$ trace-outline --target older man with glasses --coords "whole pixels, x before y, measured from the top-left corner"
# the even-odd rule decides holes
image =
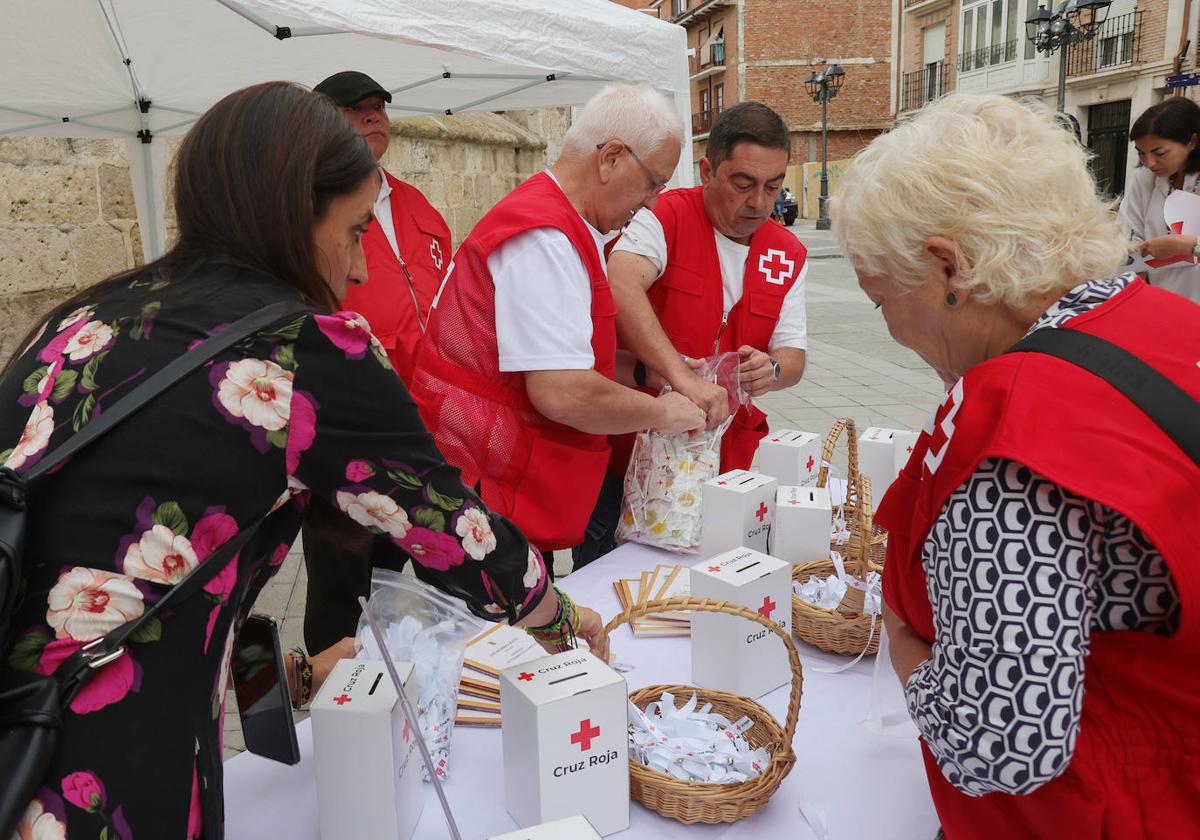
[[[489,507],[513,520],[542,551],[572,547],[580,541],[600,490],[609,456],[608,435],[647,429],[680,432],[704,427],[704,412],[685,396],[674,392],[658,398],[618,384],[616,380],[616,310],[605,272],[604,234],[624,228],[639,209],[652,207],[678,162],[683,134],[681,121],[668,100],[647,87],[616,86],[605,89],[583,108],[565,137],[562,154],[551,168],[527,180],[486,214],[460,247],[437,297],[411,389],[444,457],[462,470],[465,483],[476,484]]]

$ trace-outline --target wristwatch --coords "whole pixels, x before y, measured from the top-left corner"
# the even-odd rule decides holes
[[[633,372],[633,377],[635,384],[640,387],[645,387],[647,383],[647,369],[645,365],[642,361],[638,360],[635,364]]]
[[[774,379],[777,383],[781,381],[782,370],[781,365],[774,357],[768,357],[771,363],[773,371]]]
[[[1191,255],[1193,259],[1200,259],[1200,237],[1197,237],[1197,241],[1192,250]]]

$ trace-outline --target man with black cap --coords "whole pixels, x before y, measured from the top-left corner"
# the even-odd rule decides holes
[[[451,256],[451,234],[445,221],[418,189],[392,176],[381,167],[382,181],[374,212],[375,220],[364,235],[363,244],[367,265],[368,283],[350,289],[343,303],[344,308],[362,314],[368,321],[376,338],[382,343],[402,380],[409,386],[417,349],[423,334],[430,307]],[[313,90],[333,98],[349,121],[368,142],[377,160],[381,160],[390,145],[390,125],[385,106],[393,100],[390,93],[365,73],[344,70],[320,82]]]
[[[364,315],[401,378],[408,387],[431,305],[452,254],[450,230],[443,218],[418,189],[396,178],[381,167],[381,188],[375,204],[374,217],[362,240],[367,267],[367,283],[351,287],[342,303],[343,308]],[[335,509],[314,499],[309,509],[303,533],[308,579],[308,594],[304,627],[305,641],[309,650],[323,650],[356,630],[359,612],[356,597],[368,594],[372,563],[370,534]],[[367,141],[376,159],[381,160],[389,147],[390,123],[385,109],[392,95],[372,78],[358,71],[343,71],[326,78],[313,89],[332,98],[349,121]]]

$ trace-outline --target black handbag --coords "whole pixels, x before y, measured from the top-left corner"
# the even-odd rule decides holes
[[[0,669],[0,838],[10,837],[37,789],[41,786],[56,750],[65,707],[100,667],[120,657],[130,636],[165,609],[197,593],[245,546],[265,518],[265,514],[215,552],[136,619],[87,644],[61,664],[52,675]],[[0,650],[7,661],[9,624],[21,590],[28,489],[33,482],[115,426],[217,354],[249,336],[286,319],[310,311],[310,307],[294,300],[271,305],[243,318],[165,366],[58,447],[22,476],[9,468],[0,469]]]

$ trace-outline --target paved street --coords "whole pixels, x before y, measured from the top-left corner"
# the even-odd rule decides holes
[[[773,394],[760,400],[773,428],[795,428],[825,434],[837,417],[852,416],[860,431],[870,425],[917,430],[940,399],[943,389],[939,379],[911,352],[896,345],[889,336],[881,316],[860,291],[848,262],[840,257],[828,233],[812,230],[811,223],[800,220],[793,229],[809,249],[811,258],[807,294],[809,339],[807,371],[801,383],[788,391]],[[283,648],[301,645],[305,584],[303,561],[296,546],[259,600],[256,610],[276,617],[282,624]],[[232,693],[229,693],[225,726],[226,757],[244,748]],[[554,564],[559,575],[569,572],[569,558],[561,551]]]

